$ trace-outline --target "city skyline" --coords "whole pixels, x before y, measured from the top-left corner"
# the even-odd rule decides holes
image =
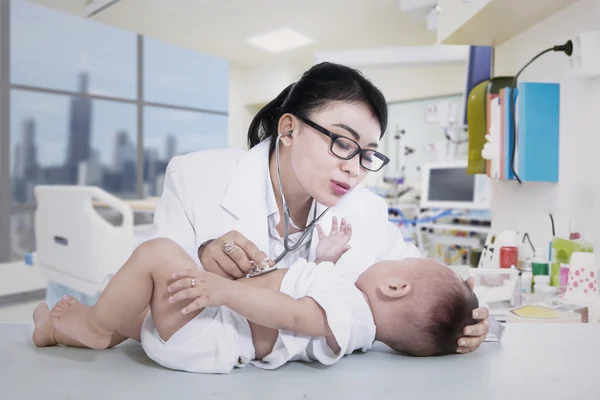
[[[70,111],[70,102],[74,96],[49,94],[13,89],[11,93],[11,148],[13,153],[21,132],[21,125],[24,120],[31,119],[35,120],[38,139],[45,142],[43,150],[38,156],[39,165],[48,167],[59,165],[65,161],[65,146],[69,138],[64,134],[69,131]],[[181,153],[210,148],[227,147],[227,116],[218,114],[205,114],[188,111],[146,106],[144,112],[144,147],[154,147],[159,149],[160,157],[165,158],[167,150],[164,144],[165,135],[169,134],[177,137]],[[132,142],[137,143],[137,119],[135,105],[93,99],[91,102],[94,112],[91,118],[91,147],[98,149],[103,163],[108,164],[112,162],[112,140],[107,140],[107,135],[111,136],[120,129],[131,133]]]
[[[77,184],[96,185],[116,194],[135,194],[136,189],[137,159],[137,145],[127,130],[118,128],[112,138],[112,154],[108,155],[113,163],[102,162],[99,151],[91,145],[91,121],[93,117],[93,104],[90,98],[81,96],[70,98],[68,133],[64,136],[68,138],[65,145],[63,162],[58,161],[52,165],[42,166],[38,160],[39,148],[37,141],[35,118],[29,117],[22,121],[22,128],[17,142],[13,144],[14,161],[11,170],[11,178],[13,182],[13,199],[21,204],[33,201],[32,187],[37,184]],[[158,195],[161,189],[158,187],[167,164],[172,157],[179,154],[177,136],[173,133],[165,132],[161,159],[158,147],[144,146],[144,182],[146,186],[147,195]],[[87,72],[80,72],[79,77],[79,91],[83,94],[87,93],[90,77]]]

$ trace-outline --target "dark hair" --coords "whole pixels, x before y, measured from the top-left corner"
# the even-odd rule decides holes
[[[472,316],[473,310],[479,307],[479,302],[477,297],[471,288],[464,282],[464,286],[458,286],[450,287],[442,295],[426,316],[423,326],[424,342],[428,343],[427,348],[426,355],[434,355],[455,354],[458,348],[458,339],[463,336],[463,331],[466,326],[478,323]]]
[[[268,137],[277,137],[277,127],[280,117],[287,113],[308,117],[314,112],[322,110],[332,101],[341,101],[365,104],[370,110],[373,116],[379,122],[382,138],[387,126],[387,105],[383,94],[357,70],[346,66],[327,62],[322,62],[310,68],[297,82],[286,87],[278,96],[259,111],[251,123],[248,132],[248,147],[252,148]],[[270,154],[274,151],[276,141],[271,141]]]

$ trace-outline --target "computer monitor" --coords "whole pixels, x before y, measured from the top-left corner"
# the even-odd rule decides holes
[[[490,178],[483,174],[475,175],[471,175],[467,174],[467,160],[464,161],[438,162],[425,164],[422,169],[421,206],[423,208],[464,209],[481,210],[488,210],[490,207]]]
[[[489,46],[470,46],[467,63],[467,67],[465,89],[463,103],[463,110],[462,117],[464,126],[467,126],[467,104],[470,92],[478,84],[491,78],[493,57],[493,49]]]

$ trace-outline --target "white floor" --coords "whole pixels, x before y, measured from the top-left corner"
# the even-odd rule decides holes
[[[9,322],[32,322],[32,313],[34,309],[39,303],[41,301],[33,301],[35,302],[30,302],[5,306],[0,307],[0,323]]]
[[[11,262],[13,263],[0,264],[0,296],[10,295],[19,293],[35,291],[45,288],[47,281],[43,278],[38,269],[26,265],[22,262]],[[24,302],[4,306],[0,305],[0,323],[5,322],[32,322],[32,310],[39,304],[40,300]]]

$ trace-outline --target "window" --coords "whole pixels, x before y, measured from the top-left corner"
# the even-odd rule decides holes
[[[41,93],[12,89],[11,94],[11,189],[13,203],[11,215],[12,258],[22,258],[24,253],[35,248],[34,238],[33,213],[35,209],[34,186],[40,184],[82,184],[98,186],[122,198],[136,198],[137,143],[136,136],[137,127],[135,105],[80,97]]]
[[[43,7],[24,0],[12,0],[11,5],[11,80],[13,84],[43,87],[68,91],[79,91],[79,83],[75,78],[80,71],[85,70],[93,78],[87,91],[94,94],[130,98],[136,98],[137,67],[136,62],[136,34],[93,21]]]
[[[2,175],[8,178],[0,182],[0,193],[8,194],[10,205],[0,210],[0,235],[11,233],[10,250],[0,242],[0,262],[22,258],[25,253],[35,249],[34,224],[35,199],[33,188],[39,184],[82,184],[98,186],[122,198],[161,195],[165,167],[172,156],[193,151],[227,147],[228,135],[227,125],[229,69],[227,61],[153,39],[143,38],[144,58],[138,59],[138,35],[88,19],[74,16],[24,0],[11,0],[2,3],[3,10],[10,8],[10,118],[9,130],[3,129],[0,134],[3,139],[9,139],[9,174]],[[139,64],[144,71],[143,90],[145,99],[137,99],[138,87],[137,70]],[[144,107],[144,133],[137,130],[138,107]],[[144,137],[143,160],[138,160],[140,134]],[[143,167],[144,174],[137,175],[138,167]],[[145,192],[137,192],[141,183]]]
[[[144,169],[144,180],[145,194],[149,196],[157,196],[161,193],[166,165],[173,156],[200,150],[222,148],[227,147],[227,116],[225,115],[169,109],[147,106],[144,111],[144,152],[145,156]]]
[[[144,42],[144,101],[176,105],[224,112],[228,111],[228,92],[229,72],[228,63],[224,60],[187,49],[175,46],[158,40],[145,37]]]

